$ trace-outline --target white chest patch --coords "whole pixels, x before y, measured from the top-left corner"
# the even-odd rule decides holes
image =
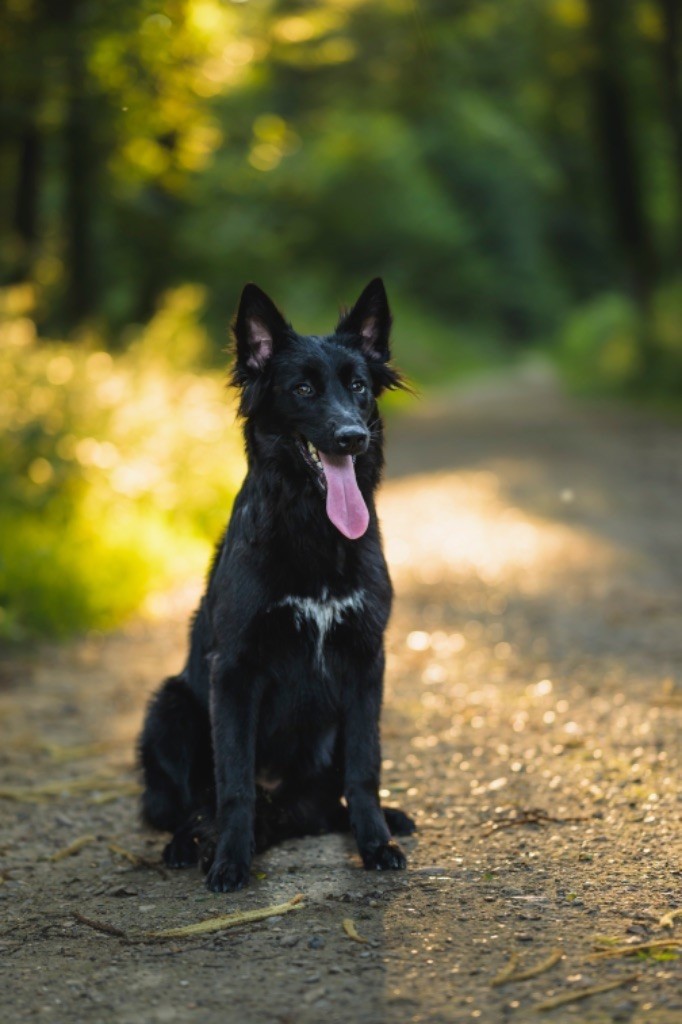
[[[358,612],[363,608],[364,592],[361,588],[342,598],[333,598],[329,596],[328,590],[324,588],[319,599],[289,595],[281,600],[273,607],[288,607],[292,608],[297,629],[302,629],[305,624],[310,623],[315,625],[317,629],[316,658],[322,667],[324,652],[324,645],[327,633],[332,626],[341,622],[348,611]]]

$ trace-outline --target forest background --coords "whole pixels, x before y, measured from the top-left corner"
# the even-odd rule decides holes
[[[6,642],[112,626],[140,607],[153,612],[159,592],[200,573],[244,471],[233,409],[224,388],[228,323],[243,283],[256,279],[302,330],[331,330],[337,309],[377,273],[384,276],[395,313],[396,359],[424,391],[479,369],[541,353],[576,389],[677,408],[682,394],[682,12],[677,0],[178,0],[6,0],[0,16],[0,634]]]

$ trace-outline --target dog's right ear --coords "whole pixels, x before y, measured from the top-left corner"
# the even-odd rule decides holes
[[[266,366],[273,353],[279,339],[289,331],[289,326],[271,299],[256,284],[250,283],[243,288],[233,328],[236,345],[236,353],[237,363],[240,369],[251,375],[260,373]]]

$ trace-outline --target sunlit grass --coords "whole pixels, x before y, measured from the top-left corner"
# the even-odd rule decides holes
[[[61,635],[80,628],[112,626],[139,607],[149,594],[204,570],[210,547],[223,526],[243,471],[240,437],[223,373],[198,368],[209,343],[196,321],[202,298],[199,290],[185,287],[169,296],[162,309],[122,355],[113,356],[99,348],[96,339],[84,344],[36,341],[34,325],[27,317],[8,318],[0,330],[0,375],[3,381],[0,428],[4,440],[0,453],[0,636],[20,639],[35,633]]]

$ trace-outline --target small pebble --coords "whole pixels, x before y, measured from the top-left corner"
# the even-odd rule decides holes
[[[312,949],[320,949],[325,947],[325,941],[323,937],[319,935],[312,935],[308,941],[308,947]]]
[[[649,932],[645,925],[633,924],[626,928],[627,933],[639,936],[645,938],[648,936]]]
[[[628,1021],[635,1009],[635,1003],[631,1000],[623,1000],[614,1007],[612,1014],[612,1019],[615,1021]]]
[[[109,890],[104,894],[111,897],[132,897],[139,896],[139,891],[135,888],[124,886],[120,886]]]
[[[327,993],[326,986],[320,985],[310,990],[303,995],[302,1002],[307,1005],[310,1005],[324,998]]]

